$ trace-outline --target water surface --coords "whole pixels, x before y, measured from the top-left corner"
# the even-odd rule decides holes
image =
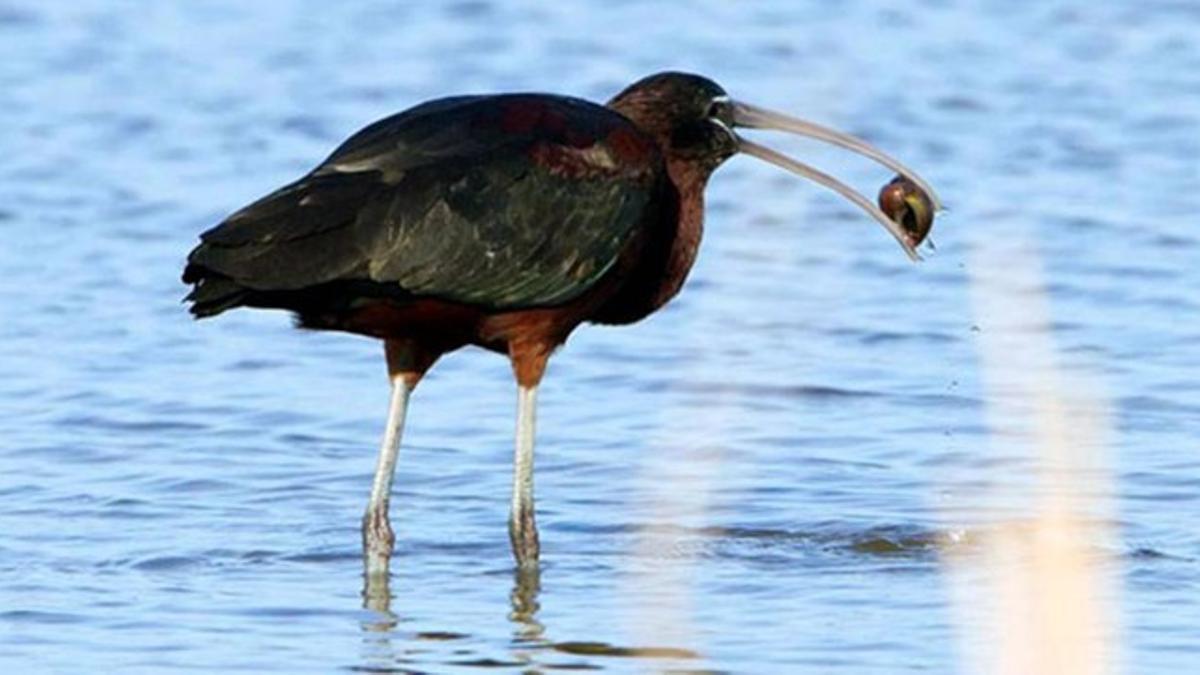
[[[1200,658],[1200,454],[1200,320],[1200,163],[1200,11],[1190,2],[882,2],[692,3],[687,9],[636,2],[258,2],[0,1],[0,611],[0,667],[11,672],[426,672],[595,670],[688,672],[957,673],[956,624],[938,554],[991,516],[1020,514],[1029,505],[982,489],[1024,480],[1029,448],[989,434],[978,347],[990,321],[971,304],[970,274],[1004,277],[980,250],[1019,239],[1040,257],[1063,366],[1098,382],[1112,409],[1117,540],[1096,545],[1119,561],[1126,672],[1184,672]],[[952,209],[935,228],[936,251],[914,267],[876,225],[832,195],[749,158],[735,158],[713,178],[705,245],[685,292],[663,312],[631,329],[582,328],[552,363],[541,396],[537,483],[545,568],[539,580],[513,577],[505,528],[515,393],[505,361],[474,350],[443,360],[414,397],[392,505],[399,538],[390,614],[362,609],[358,531],[387,402],[381,347],[360,337],[295,332],[283,314],[243,311],[197,325],[181,307],[178,272],[198,233],[240,206],[304,172],[360,125],[433,96],[465,92],[544,89],[603,100],[632,80],[665,67],[702,71],[745,100],[809,117],[870,139],[930,177]],[[764,137],[871,192],[890,177],[883,169],[810,143]]]

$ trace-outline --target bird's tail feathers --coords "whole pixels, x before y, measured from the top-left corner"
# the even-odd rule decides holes
[[[184,302],[191,302],[190,312],[198,319],[216,315],[226,310],[245,304],[249,290],[227,277],[208,274],[189,268],[184,277],[184,281],[195,284],[193,290],[184,298]]]

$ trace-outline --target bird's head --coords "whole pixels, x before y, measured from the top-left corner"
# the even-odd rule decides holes
[[[609,106],[632,120],[642,130],[655,138],[670,158],[697,162],[712,170],[738,151],[738,140],[733,131],[729,97],[719,85],[705,77],[682,73],[668,72],[650,76],[628,87],[609,102]]]
[[[864,210],[886,228],[912,258],[917,259],[916,249],[930,228],[916,229],[906,226],[891,209],[886,213],[864,196],[835,178],[806,164],[742,137],[735,129],[773,129],[797,134],[834,144],[870,158],[890,168],[909,184],[928,197],[930,224],[933,213],[941,208],[936,195],[929,184],[897,160],[857,138],[810,122],[732,99],[721,86],[702,76],[677,72],[664,72],[647,77],[631,85],[612,99],[607,105],[630,119],[641,129],[656,139],[669,161],[681,161],[702,171],[705,177],[731,156],[740,152],[771,163],[810,179],[837,192]]]

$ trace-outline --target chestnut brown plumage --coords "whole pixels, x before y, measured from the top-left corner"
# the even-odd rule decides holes
[[[309,174],[237,212],[206,234],[189,256],[183,279],[194,287],[187,299],[198,318],[241,306],[292,310],[303,327],[353,332],[383,339],[393,389],[386,432],[363,525],[364,558],[368,581],[385,576],[395,537],[387,517],[390,489],[409,394],[440,355],[470,344],[509,355],[518,385],[518,424],[509,528],[515,558],[522,567],[536,564],[539,552],[532,497],[533,430],[536,389],[550,354],[583,322],[625,324],[639,320],[668,302],[681,288],[694,261],[701,237],[704,187],[715,168],[740,151],[809,177],[847,196],[887,228],[912,257],[918,240],[859,194],[824,173],[738,136],[737,127],[781,129],[828,141],[876,159],[912,181],[938,207],[930,186],[901,164],[859,140],[807,122],[735,101],[710,79],[683,73],[659,73],[635,83],[603,106],[570,97],[533,94],[452,97],[429,102],[370,125],[347,140]]]

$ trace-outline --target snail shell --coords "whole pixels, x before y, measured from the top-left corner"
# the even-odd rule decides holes
[[[905,177],[898,175],[881,188],[878,197],[878,206],[888,217],[901,226],[910,237],[914,246],[921,244],[927,237],[932,228],[934,217],[934,210],[930,197],[914,183]]]

